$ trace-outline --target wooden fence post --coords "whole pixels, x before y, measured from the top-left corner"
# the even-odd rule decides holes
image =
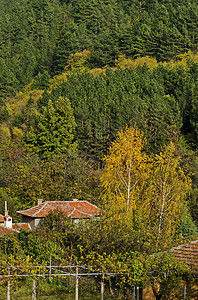
[[[76,279],[75,292],[75,300],[78,300],[78,283],[79,285],[78,278],[78,267],[76,267]]]
[[[131,299],[135,300],[136,293],[135,286],[133,286],[133,298]]]
[[[186,284],[184,287],[184,300],[186,300]]]
[[[36,281],[33,277],[32,291],[32,300],[36,300]]]
[[[137,296],[137,300],[141,300],[140,299],[139,287],[137,287],[137,294],[136,292]]]
[[[101,281],[101,300],[104,300],[104,274],[102,274]]]
[[[10,281],[8,281],[7,286],[7,300],[10,300]]]
[[[37,287],[37,294],[39,297],[40,293],[40,277],[38,278]]]
[[[50,263],[49,276],[49,280],[51,283],[51,275],[52,271],[51,264],[51,255],[50,258]]]
[[[8,281],[7,284],[7,300],[10,300],[10,281]],[[10,276],[10,266],[8,269],[8,273]]]

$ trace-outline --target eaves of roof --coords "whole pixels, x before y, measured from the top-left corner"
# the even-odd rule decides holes
[[[176,258],[177,259],[181,262],[187,263],[192,270],[193,272],[198,273],[198,240],[195,240],[188,243],[177,246],[169,250],[169,252],[173,254]]]
[[[16,231],[10,228],[5,227],[1,225],[0,226],[0,236],[3,236],[8,234],[12,234]]]
[[[0,214],[0,222],[4,222],[4,215]]]
[[[57,209],[61,210],[67,217],[74,218],[91,218],[91,217],[99,215],[101,211],[99,208],[92,204],[86,201],[46,201],[46,202],[26,210],[21,211],[17,211],[17,213],[34,218],[40,218],[44,217],[49,214],[49,212],[54,210]]]

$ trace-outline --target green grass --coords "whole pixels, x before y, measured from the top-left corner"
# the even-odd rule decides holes
[[[75,287],[73,284],[69,286],[68,279],[54,279],[51,283],[46,280],[41,279],[39,282],[39,292],[37,284],[37,300],[75,300]],[[11,300],[32,300],[32,279],[28,278],[29,279],[23,279],[18,281],[18,282],[11,285]],[[96,289],[96,287],[92,280],[88,280],[81,283],[80,281],[79,292],[79,300],[100,300],[100,291]],[[2,286],[1,284],[0,289],[0,300],[6,300],[6,285]],[[105,297],[106,300],[111,300],[114,298],[109,298]]]

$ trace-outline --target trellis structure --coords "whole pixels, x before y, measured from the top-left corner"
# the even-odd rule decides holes
[[[0,280],[2,279],[7,280],[7,300],[11,300],[10,293],[10,278],[17,278],[32,277],[33,281],[32,282],[32,300],[36,300],[36,278],[49,278],[49,281],[51,281],[52,277],[64,277],[71,276],[75,278],[75,300],[79,300],[79,278],[87,276],[101,276],[101,295],[100,300],[104,300],[104,283],[105,277],[120,275],[125,275],[118,273],[112,273],[96,272],[92,271],[93,267],[89,266],[69,265],[51,265],[51,258],[48,266],[44,265],[40,265],[30,266],[14,266],[7,266],[4,270],[4,274],[0,274]],[[140,300],[141,296],[140,295],[138,286],[134,286],[133,291],[132,300]],[[184,293],[183,295],[185,300],[187,296],[186,291],[186,284],[184,287]],[[151,276],[154,280],[158,280],[153,277],[151,271]],[[73,272],[70,270],[74,270]]]
[[[104,282],[105,276],[111,276],[120,275],[117,273],[110,273],[96,272],[90,271],[91,267],[75,265],[51,265],[51,262],[49,266],[40,265],[34,266],[29,266],[28,269],[30,270],[24,270],[25,266],[8,266],[6,274],[0,274],[0,279],[6,279],[8,280],[7,287],[7,300],[10,300],[10,281],[9,279],[14,278],[18,278],[31,277],[33,278],[32,289],[32,300],[36,300],[36,278],[49,278],[50,282],[52,277],[62,277],[71,276],[75,277],[75,300],[79,300],[79,278],[85,276],[101,276],[101,300],[104,300]],[[72,268],[76,271],[71,272]],[[68,269],[69,271],[65,271]]]

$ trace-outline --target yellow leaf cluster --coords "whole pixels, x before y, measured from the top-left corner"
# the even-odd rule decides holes
[[[134,126],[127,127],[119,133],[117,139],[112,144],[109,150],[109,154],[104,158],[105,166],[102,177],[103,194],[103,198],[105,205],[105,211],[106,225],[109,230],[129,227],[138,240],[146,236],[147,244],[152,244],[156,246],[161,243],[164,246],[174,238],[177,228],[182,219],[182,213],[185,208],[185,198],[191,187],[191,181],[184,173],[179,164],[180,160],[175,155],[175,148],[172,142],[162,150],[160,154],[149,157],[144,151],[144,141],[142,133]]]

